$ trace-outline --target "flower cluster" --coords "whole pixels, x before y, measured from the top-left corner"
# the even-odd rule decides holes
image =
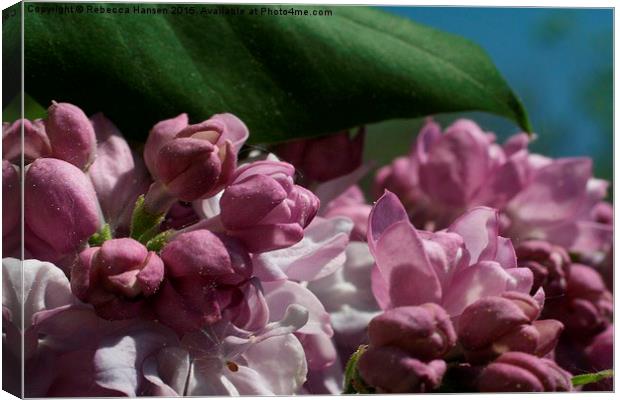
[[[357,182],[370,168],[362,163],[364,129],[351,138],[348,132],[279,144],[271,155],[257,152],[241,157],[250,129],[233,114],[219,114],[193,125],[185,113],[153,125],[141,154],[130,147],[116,126],[101,113],[88,117],[75,105],[53,102],[45,119],[3,125],[3,342],[7,360],[19,364],[21,340],[24,345],[25,391],[27,396],[165,396],[326,394],[344,392],[393,393],[440,391],[572,391],[571,374],[611,368],[612,296],[608,279],[611,261],[612,209],[605,199],[606,182],[592,178],[590,159],[552,159],[527,152],[528,136],[520,133],[501,145],[471,121],[457,121],[444,132],[430,119],[420,133],[411,153],[378,170],[375,180],[378,201],[369,205]],[[20,262],[21,185],[23,181],[24,263]],[[592,390],[611,389],[610,378],[582,388]],[[10,384],[19,385],[19,376],[9,376]]]

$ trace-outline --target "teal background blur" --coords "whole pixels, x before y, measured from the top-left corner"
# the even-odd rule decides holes
[[[613,9],[603,9],[429,7],[382,7],[384,10],[436,28],[468,38],[485,49],[509,84],[522,100],[529,114],[538,139],[531,147],[537,152],[556,157],[573,156],[588,156],[593,158],[596,176],[611,180],[613,167]],[[395,156],[405,152],[420,126],[420,120],[399,120],[370,126],[367,144],[367,159],[376,159],[379,165],[387,163]],[[501,140],[519,130],[514,124],[504,119],[480,113],[437,116],[442,125],[462,116],[473,117],[483,128],[495,132]],[[370,182],[367,177],[365,187]]]

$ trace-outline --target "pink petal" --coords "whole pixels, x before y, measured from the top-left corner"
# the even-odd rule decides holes
[[[389,292],[392,306],[417,305],[429,302],[439,302],[442,294],[442,288],[433,267],[430,263],[422,241],[418,234],[408,221],[402,221],[392,225],[382,232],[380,238],[377,242],[374,254],[376,263],[381,273],[389,285]]]
[[[448,229],[449,232],[454,232],[458,234],[463,238],[465,246],[469,253],[471,258],[470,262],[471,264],[484,260],[494,260],[497,250],[497,239],[499,227],[498,211],[487,207],[477,207],[472,209],[457,219]]]
[[[566,158],[556,160],[549,165],[543,167],[536,172],[532,182],[511,201],[508,206],[508,212],[522,223],[533,224],[549,224],[567,220],[573,217],[577,212],[586,194],[586,184],[592,173],[592,161],[588,158]]]
[[[376,244],[386,229],[398,222],[409,221],[407,213],[397,196],[391,192],[386,190],[382,197],[376,202],[371,211],[369,216],[368,239],[369,246],[373,254],[376,250]]]

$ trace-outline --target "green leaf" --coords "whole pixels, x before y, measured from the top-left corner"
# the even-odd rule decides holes
[[[172,228],[156,235],[146,243],[146,246],[149,251],[153,251],[158,252],[163,248],[170,238],[175,232]]]
[[[578,375],[572,377],[572,384],[575,386],[579,386],[591,383],[595,383],[599,381],[604,379],[613,377],[613,370],[605,370],[594,373]]]
[[[159,233],[159,227],[165,217],[165,213],[155,215],[150,213],[145,209],[144,205],[145,195],[140,195],[136,201],[132,215],[130,233],[130,237],[139,241],[144,244],[145,244]]]
[[[370,387],[364,382],[357,369],[357,364],[362,354],[367,350],[368,346],[366,345],[361,345],[351,356],[347,362],[344,374],[344,387],[343,394],[367,394],[374,393],[374,389]]]
[[[105,223],[100,230],[91,236],[88,241],[90,246],[101,246],[104,242],[113,238],[111,230],[109,224]]]
[[[464,38],[436,30],[374,8],[354,6],[292,7],[304,11],[329,10],[332,16],[282,16],[250,15],[251,10],[273,10],[290,6],[249,6],[175,5],[184,9],[194,9],[194,14],[171,15],[172,5],[83,3],[84,9],[104,6],[129,9],[130,14],[38,14],[28,11],[33,3],[25,5],[25,90],[45,107],[52,100],[73,102],[91,113],[102,111],[115,122],[129,138],[144,140],[151,126],[158,121],[186,111],[195,123],[216,113],[232,112],[244,120],[251,131],[250,143],[265,143],[321,134],[381,120],[469,110],[487,111],[512,119],[527,131],[531,130],[525,110],[483,50]],[[143,15],[134,13],[134,8],[167,10],[167,14]],[[244,15],[204,15],[215,10],[242,10]],[[57,5],[38,3],[37,7],[52,7]]]

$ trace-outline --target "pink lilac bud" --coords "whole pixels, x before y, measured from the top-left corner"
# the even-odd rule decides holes
[[[456,335],[449,317],[442,307],[433,303],[429,303],[419,306],[413,306],[397,307],[387,311],[371,320],[368,329],[371,347],[394,347],[406,352],[409,356],[426,361],[443,357],[454,345],[456,341]]]
[[[3,257],[13,253],[19,245],[19,241],[21,232],[19,232],[20,216],[20,199],[21,195],[20,184],[20,177],[16,167],[6,160],[2,161],[2,195],[3,199],[2,204],[2,225]]]
[[[412,357],[406,352],[396,348],[388,347],[371,348],[371,347],[360,356],[357,366],[360,374],[366,384],[376,389],[377,393],[418,393],[431,391],[439,386],[446,371],[446,363],[442,360],[434,360],[427,363]]]
[[[613,207],[609,202],[601,201],[595,205],[592,211],[593,220],[598,223],[609,225],[613,225]]]
[[[591,371],[601,371],[611,369],[613,369],[613,325],[609,325],[604,331],[595,336],[592,342],[585,350],[585,356],[590,365]],[[593,384],[589,384],[584,387],[585,390],[610,391],[613,390],[613,380],[611,377],[602,380]]]
[[[206,121],[193,125],[188,125],[177,131],[173,138],[169,139],[170,133],[185,121],[185,117],[180,116],[166,124],[162,122],[154,127],[152,133],[157,135],[154,139],[150,140],[145,151],[145,158],[151,174],[162,182],[169,194],[183,201],[189,202],[203,198],[210,197],[223,189],[230,181],[237,164],[237,154],[248,136],[248,131],[243,122],[231,114],[218,114]]]
[[[557,319],[563,323],[566,329],[565,335],[579,341],[587,341],[594,335],[602,331],[610,324],[613,312],[613,297],[606,287],[599,273],[591,267],[580,264],[571,264],[569,277],[565,296],[547,299],[544,310],[544,317]]]
[[[32,122],[26,119],[20,119],[11,124],[6,124],[3,128],[3,136],[2,145],[3,159],[8,160],[17,165],[21,165],[21,155],[23,151],[24,162],[27,164],[38,158],[51,156],[51,147],[45,128],[43,121],[39,119]],[[23,125],[23,143],[21,133],[22,127]]]
[[[51,145],[53,157],[66,161],[81,169],[85,169],[94,159],[96,151],[96,138],[94,129],[89,119],[80,108],[68,103],[53,103],[48,110],[48,117],[46,121],[46,131]]]
[[[458,326],[458,337],[468,361],[475,364],[485,363],[508,351],[519,351],[542,356],[553,350],[562,330],[562,324],[556,320],[535,321],[540,312],[540,307],[534,299],[526,294],[515,292],[507,292],[500,296],[491,296],[480,299],[466,308],[460,318]]]
[[[300,241],[303,237],[303,230],[312,220],[316,214],[320,204],[318,199],[312,192],[293,183],[294,167],[288,163],[272,161],[258,161],[240,167],[234,174],[231,185],[225,190],[220,201],[221,213],[221,221],[228,234],[241,240],[250,252],[257,253],[288,247]]]
[[[77,261],[73,266],[71,272],[71,288],[76,297],[85,302],[93,305],[98,315],[103,318],[111,320],[127,319],[148,314],[146,299],[157,292],[164,276],[164,267],[163,262],[155,252],[148,251],[144,245],[130,238],[106,240],[101,247],[95,247],[87,249],[81,252]]]
[[[242,245],[234,239],[205,230],[196,230],[179,235],[162,249],[161,256],[166,266],[166,279],[156,301],[156,310],[159,320],[181,334],[199,329],[208,324],[214,323],[220,320],[225,309],[236,305],[243,300],[243,287],[252,276],[252,265],[249,255]]]
[[[534,277],[534,281],[531,293],[535,293],[542,286],[546,296],[550,297],[561,296],[566,292],[567,276],[569,271],[570,259],[568,253],[562,247],[553,245],[549,242],[541,240],[528,240],[520,243],[515,250],[518,261],[518,266],[529,268],[532,272]]]
[[[555,392],[572,391],[571,374],[561,368],[552,360],[545,358],[541,358],[521,352],[506,352],[484,369],[478,379],[478,388],[482,392]]]
[[[361,166],[365,133],[364,129],[360,128],[353,139],[347,130],[335,134],[314,138],[291,141],[277,146],[274,152],[282,159],[294,165],[305,181],[325,182],[350,173]]]
[[[94,189],[90,181],[82,171],[68,162],[52,158],[39,158],[32,163],[26,171],[24,192],[25,246],[31,257],[46,261],[55,262],[64,256],[81,249],[87,241],[100,227],[100,216],[98,203]]]

